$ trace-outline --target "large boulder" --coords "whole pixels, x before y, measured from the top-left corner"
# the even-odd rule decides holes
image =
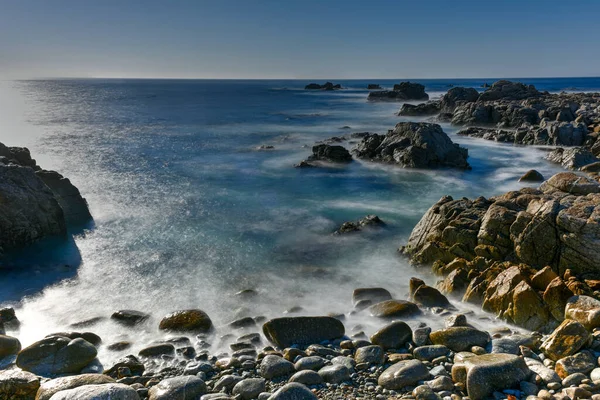
[[[0,359],[8,356],[17,354],[21,350],[21,346],[20,342],[17,338],[9,336],[4,335],[0,335]]]
[[[139,400],[139,396],[136,390],[126,385],[118,383],[110,383],[108,384],[102,384],[86,385],[58,392],[52,396],[51,400]],[[174,400],[176,398],[169,398]]]
[[[205,382],[201,379],[195,376],[191,376],[181,376],[165,379],[161,381],[150,389],[149,394],[149,400],[195,400],[199,398],[207,392],[207,388]]]
[[[357,157],[380,162],[396,164],[406,168],[427,168],[450,167],[463,169],[470,168],[467,160],[468,154],[467,150],[453,143],[438,124],[426,123],[402,122],[397,124],[394,130],[390,130],[386,135],[371,134],[364,137],[360,143],[352,150]]]
[[[345,329],[343,324],[337,318],[321,316],[319,317],[291,317],[277,318],[267,321],[263,326],[263,333],[267,339],[282,349],[288,347],[294,344],[301,345],[305,345],[319,343],[323,341],[336,339],[342,337],[345,333]]]
[[[401,389],[407,386],[415,386],[420,381],[425,380],[430,377],[430,373],[425,364],[418,360],[407,360],[395,363],[384,371],[378,378],[378,384],[386,389],[393,390]]]
[[[13,165],[0,164],[0,217],[0,253],[27,245],[48,236],[61,236],[66,234],[66,224],[63,210],[52,192],[41,179],[37,176],[32,168]]]
[[[79,225],[87,223],[92,219],[87,202],[81,195],[79,190],[71,183],[69,179],[54,171],[40,170],[35,173],[52,191],[56,199],[63,210],[66,222],[70,225]]]
[[[63,374],[69,374],[78,373],[96,357],[97,353],[96,347],[92,344],[81,338],[72,339],[62,336],[52,336],[37,342],[20,351],[17,357],[16,362],[17,366],[24,370],[43,376],[53,376]]]
[[[292,374],[295,370],[294,364],[280,356],[276,355],[267,355],[261,360],[260,367],[260,373],[262,377],[267,379],[271,379]]]
[[[411,340],[413,333],[411,328],[404,321],[395,321],[385,326],[373,334],[370,339],[373,344],[378,345],[386,349],[398,349],[403,347],[407,342]]]
[[[317,396],[310,391],[305,385],[296,382],[292,382],[287,384],[283,386],[270,396],[267,400],[317,400]]]
[[[564,310],[565,318],[579,322],[588,330],[592,331],[596,328],[600,327],[600,301],[588,296],[572,296],[566,303]]]
[[[162,330],[180,332],[196,332],[203,333],[211,331],[213,327],[211,319],[204,311],[197,309],[192,309],[190,310],[182,310],[174,312],[164,317],[159,324],[159,329]]]
[[[467,358],[452,367],[452,377],[455,382],[459,382],[465,385],[470,399],[475,400],[482,400],[488,398],[494,391],[513,388],[528,378],[530,371],[523,359],[515,355],[505,354],[486,354]]]
[[[419,307],[415,304],[411,302],[403,300],[387,300],[382,302],[375,304],[369,308],[369,310],[372,316],[380,318],[400,318],[409,317],[421,314]]]
[[[108,376],[100,374],[83,374],[79,375],[62,377],[45,381],[40,387],[34,400],[50,400],[51,397],[58,392],[86,385],[98,385],[110,383],[115,383],[114,379]]]
[[[453,113],[457,105],[463,103],[475,102],[479,97],[479,93],[475,88],[454,87],[449,90],[441,99],[440,109],[442,113]]]
[[[40,386],[40,378],[32,373],[15,369],[11,369],[0,371],[0,398],[2,399],[37,400],[36,394]]]
[[[364,301],[368,301],[373,304],[392,299],[392,295],[387,289],[383,288],[358,288],[353,291],[353,298],[352,296],[353,305],[356,306],[360,302]]]
[[[307,159],[310,161],[324,161],[336,163],[346,163],[352,161],[352,157],[349,151],[345,147],[337,145],[321,144],[312,147],[312,155]]]

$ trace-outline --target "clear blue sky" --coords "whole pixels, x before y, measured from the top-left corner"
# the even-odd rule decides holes
[[[386,78],[600,76],[600,0],[565,1],[487,0],[218,0],[0,0],[0,79],[39,77],[179,77],[216,78]]]

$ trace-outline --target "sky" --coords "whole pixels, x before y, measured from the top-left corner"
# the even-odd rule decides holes
[[[0,0],[0,79],[58,77],[204,78],[296,79],[327,78],[349,79],[356,78],[452,78],[600,76],[600,0],[408,0],[81,0]]]

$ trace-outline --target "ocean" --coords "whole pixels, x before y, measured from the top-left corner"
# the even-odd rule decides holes
[[[73,330],[68,325],[94,317],[109,317],[115,310],[134,309],[150,313],[154,319],[143,329],[124,328],[107,319],[92,328],[106,343],[132,339],[138,347],[163,337],[156,328],[160,317],[173,310],[198,307],[208,312],[218,328],[241,316],[280,316],[295,306],[303,307],[299,314],[311,315],[349,313],[353,288],[383,286],[400,299],[406,296],[409,278],[417,275],[432,285],[436,280],[427,269],[414,268],[396,252],[425,211],[444,194],[459,197],[491,196],[522,187],[517,178],[531,168],[548,177],[562,169],[544,160],[545,149],[515,146],[456,136],[457,127],[441,124],[452,140],[468,148],[472,170],[411,170],[357,160],[341,167],[300,169],[292,166],[307,157],[314,142],[355,132],[385,132],[398,122],[425,119],[397,117],[401,103],[366,102],[368,82],[390,87],[401,80],[332,81],[348,89],[331,92],[302,90],[309,81],[289,80],[79,80],[0,81],[0,141],[9,146],[27,146],[43,168],[57,170],[70,179],[87,199],[95,223],[72,232],[73,240],[46,240],[12,256],[1,274],[0,304],[14,306],[22,325],[19,337],[24,346],[51,332]],[[600,91],[600,78],[518,79],[547,91]],[[343,236],[331,235],[338,225],[374,213],[387,224],[382,230]],[[433,99],[443,94],[451,85],[479,87],[495,79],[419,80]],[[367,334],[374,328],[357,316],[348,315],[347,328],[360,323]],[[254,300],[242,299],[234,293],[249,288],[260,292]],[[105,363],[123,354],[100,350],[100,359]],[[492,316],[481,315],[480,324],[493,324]],[[259,150],[259,146],[274,146],[272,150]]]

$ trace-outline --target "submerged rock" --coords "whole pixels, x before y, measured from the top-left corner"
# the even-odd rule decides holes
[[[453,143],[438,124],[424,123],[402,122],[397,124],[394,130],[390,130],[386,135],[373,134],[365,136],[362,140],[353,150],[354,154],[358,157],[380,162],[395,164],[410,168],[428,168],[449,167],[466,169],[470,167],[467,161],[468,154],[467,150]]]
[[[356,232],[360,231],[364,228],[385,226],[385,224],[378,216],[374,215],[368,215],[355,222],[344,222],[333,234],[340,234]]]
[[[284,348],[289,347],[294,344],[301,345],[306,345],[339,338],[343,336],[345,332],[344,326],[337,318],[321,316],[323,317],[297,317],[277,318],[267,321],[263,326],[263,332],[266,338],[280,348]]]

